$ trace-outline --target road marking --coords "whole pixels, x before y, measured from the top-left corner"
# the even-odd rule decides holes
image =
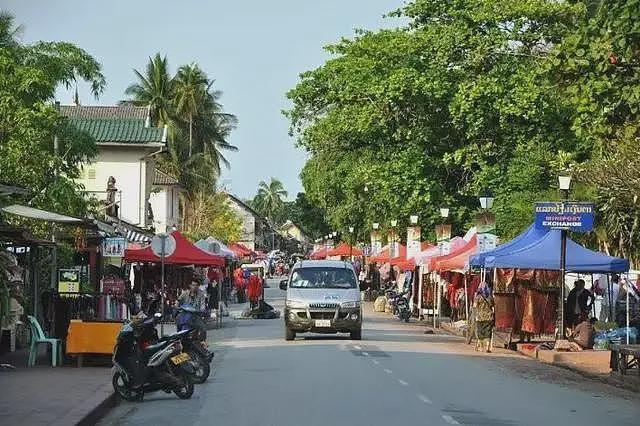
[[[390,374],[392,374],[392,370],[388,369],[384,369],[385,373]]]
[[[403,380],[399,379],[397,379],[399,383],[403,386],[408,386],[409,384],[409,383]]]
[[[379,361],[374,359],[370,360],[376,365],[379,365]]]
[[[442,417],[448,424],[455,425],[459,425],[460,423],[454,419],[454,418],[449,415],[442,415]]]
[[[419,394],[418,397],[422,402],[428,404],[432,404],[432,401],[428,398],[425,396],[421,394]]]
[[[361,350],[362,348],[360,346],[356,345],[354,345],[354,348],[357,350]]]
[[[364,351],[362,353],[363,356],[367,356],[370,354],[368,352]]]

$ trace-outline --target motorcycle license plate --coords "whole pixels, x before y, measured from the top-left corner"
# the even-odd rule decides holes
[[[315,320],[315,326],[318,327],[331,327],[331,321],[329,320]]]
[[[171,361],[176,365],[182,364],[190,359],[189,355],[186,353],[181,353],[181,354],[171,357]]]

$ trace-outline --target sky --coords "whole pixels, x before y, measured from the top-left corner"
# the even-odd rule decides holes
[[[181,64],[196,62],[216,81],[216,87],[224,92],[221,101],[226,111],[237,115],[240,124],[229,140],[241,150],[227,155],[232,169],[223,172],[222,183],[239,197],[250,198],[255,194],[259,181],[276,177],[282,181],[292,200],[302,188],[299,174],[307,156],[288,135],[288,121],[280,112],[290,106],[284,94],[296,85],[300,73],[320,66],[328,57],[322,46],[353,35],[356,28],[372,29],[395,26],[396,22],[382,16],[402,5],[402,0],[179,0],[118,0],[98,1],[76,0],[1,0],[0,8],[14,13],[16,23],[24,25],[21,41],[28,43],[39,40],[72,42],[86,50],[102,64],[108,87],[97,101],[84,86],[78,86],[82,105],[110,105],[124,98],[124,90],[134,80],[133,69],[143,70],[149,58],[157,52],[167,55],[173,72]],[[73,93],[61,90],[57,99],[63,104],[72,104]]]

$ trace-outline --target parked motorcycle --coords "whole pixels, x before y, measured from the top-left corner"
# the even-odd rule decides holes
[[[400,320],[408,323],[410,319],[411,315],[411,311],[409,307],[409,302],[406,296],[403,294],[397,297],[395,303],[396,308],[397,312],[397,315]]]
[[[156,314],[153,318],[145,319],[139,323],[128,323],[123,326],[118,336],[113,358],[112,384],[116,393],[122,398],[129,401],[141,401],[145,393],[161,390],[167,393],[173,392],[181,399],[189,399],[194,394],[194,383],[192,377],[195,371],[190,361],[190,356],[183,351],[183,347],[179,334],[173,337],[145,347],[141,343],[142,334],[150,325],[154,325],[160,318],[160,314]],[[134,378],[137,374],[140,377],[137,387]]]
[[[191,312],[195,314],[187,318],[183,315],[182,319],[183,323],[178,326],[179,331],[177,333],[159,338],[155,325],[147,323],[142,325],[141,339],[143,347],[150,345],[156,344],[161,341],[174,340],[180,340],[183,347],[183,351],[188,354],[190,358],[188,362],[193,366],[194,371],[192,379],[195,384],[201,384],[205,382],[211,373],[211,362],[214,356],[213,352],[209,351],[204,326],[197,321],[199,312],[187,306],[179,308],[176,318],[180,317],[180,312]],[[202,340],[204,334],[205,340]],[[176,320],[177,325],[179,320]]]

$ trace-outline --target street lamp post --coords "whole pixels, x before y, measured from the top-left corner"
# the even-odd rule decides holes
[[[565,291],[566,271],[566,256],[567,234],[567,229],[561,229],[561,245],[560,262],[561,286],[559,300],[559,324],[558,333],[561,339],[565,339],[564,308]],[[559,186],[562,196],[562,200],[563,208],[569,197],[569,193],[571,182],[571,176],[559,176],[558,179]]]
[[[436,284],[434,291],[433,319],[433,325],[435,329],[437,325],[436,310],[437,306],[437,315],[440,316],[440,296],[439,298],[440,286],[438,281]],[[444,233],[444,228],[446,220],[449,216],[450,211],[448,207],[442,207],[438,210],[440,210],[440,215],[442,219],[441,228]],[[444,254],[441,248],[441,255]]]
[[[353,249],[354,231],[354,227],[352,226],[349,227],[350,239],[350,256],[349,254],[350,260],[352,260],[353,254],[352,255]]]

